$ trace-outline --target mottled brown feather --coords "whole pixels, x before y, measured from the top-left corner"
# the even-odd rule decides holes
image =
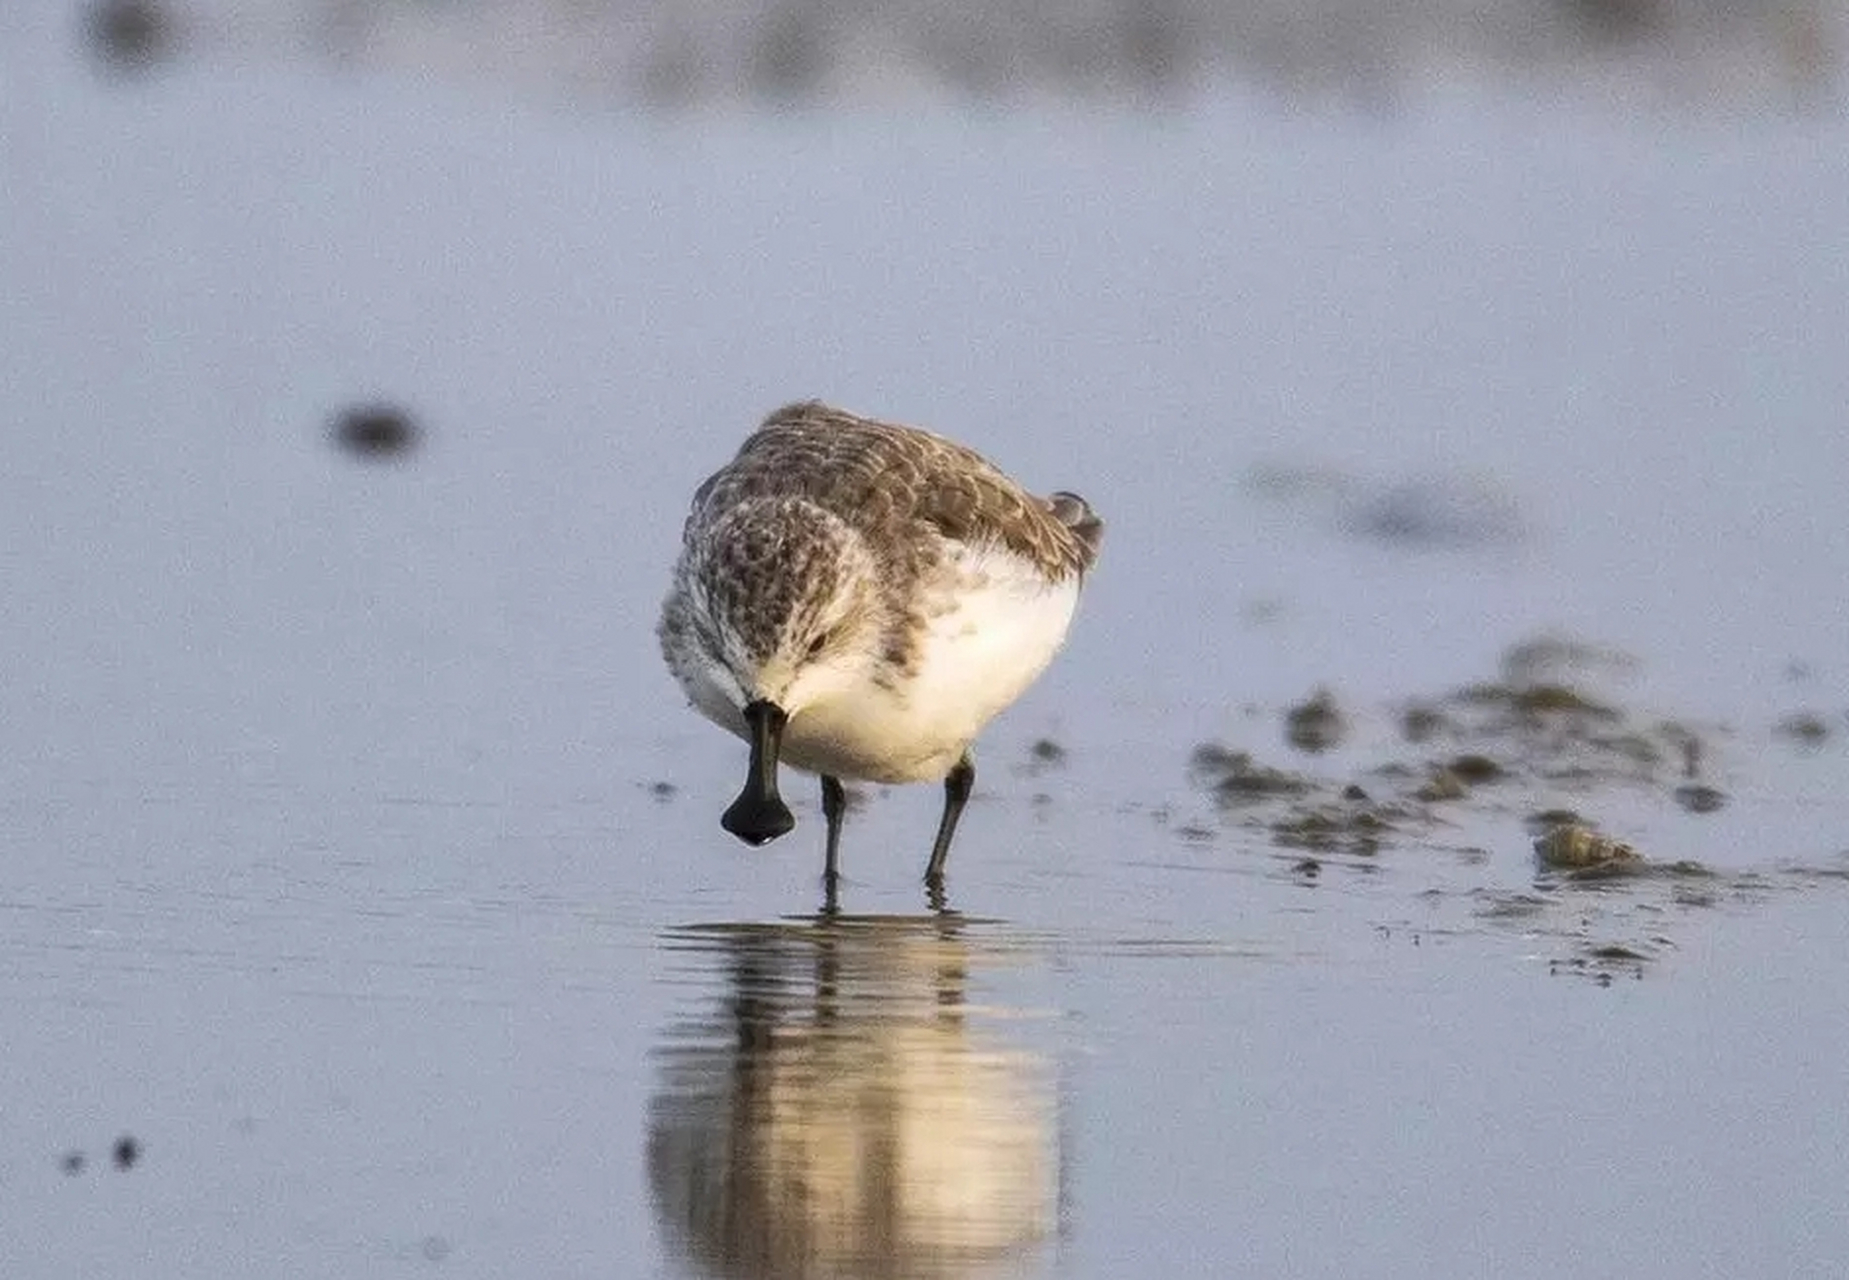
[[[1095,561],[1103,524],[1080,497],[1063,492],[1044,499],[1030,494],[972,450],[923,430],[863,418],[813,400],[780,407],[747,439],[732,462],[706,482],[695,495],[688,532],[720,512],[752,499],[787,497],[812,501],[868,535],[869,546],[913,558],[890,566],[899,580],[910,580],[926,566],[918,560],[933,543],[917,535],[930,531],[964,544],[1001,546],[1039,565],[1050,580],[1059,581],[1087,571]]]

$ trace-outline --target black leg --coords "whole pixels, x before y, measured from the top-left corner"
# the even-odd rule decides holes
[[[839,878],[838,865],[838,852],[841,828],[846,805],[844,788],[838,778],[824,774],[821,779],[822,805],[825,822],[824,914],[833,915],[838,909],[837,895]]]
[[[966,752],[945,778],[945,802],[924,881],[929,886],[941,890],[948,851],[960,817],[973,788],[975,769],[970,755]]]

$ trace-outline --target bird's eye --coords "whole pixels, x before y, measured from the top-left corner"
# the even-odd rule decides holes
[[[806,657],[812,659],[820,656],[823,651],[828,647],[833,638],[831,633],[826,631],[817,634],[808,645],[806,652]]]

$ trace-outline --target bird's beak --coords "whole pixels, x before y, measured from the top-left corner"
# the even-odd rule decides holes
[[[778,769],[781,738],[788,716],[781,707],[767,700],[760,699],[746,706],[742,711],[749,731],[750,752],[747,777],[743,790],[722,816],[721,824],[724,829],[749,844],[761,845],[789,832],[795,825],[795,819],[779,794]]]

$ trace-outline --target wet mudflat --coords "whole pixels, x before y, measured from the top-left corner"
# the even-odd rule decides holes
[[[925,915],[904,838],[912,796],[872,806],[846,917],[821,921],[792,906],[816,888],[805,849],[746,855],[712,839],[708,808],[680,800],[536,805],[280,796],[125,796],[98,785],[57,805],[12,809],[7,902],[8,1124],[9,1256],[32,1273],[79,1259],[106,1272],[152,1256],[218,1275],[284,1258],[291,1274],[387,1274],[437,1261],[470,1275],[534,1268],[570,1274],[1112,1274],[1152,1262],[1172,1270],[1396,1274],[1440,1252],[1443,1268],[1577,1269],[1615,1258],[1644,1275],[1699,1269],[1716,1257],[1822,1275],[1840,1227],[1829,1183],[1788,1174],[1836,1170],[1844,1146],[1827,1083],[1844,1047],[1834,960],[1846,945],[1844,866],[1760,865],[1690,881],[1549,882],[1516,815],[1362,857],[1323,856],[1320,874],[1241,829],[1182,838],[1137,807],[992,796],[978,811],[955,896],[982,909]],[[1751,819],[1687,845],[1716,857],[1750,840]],[[123,1134],[144,1152],[124,1171],[107,1154]],[[1742,1184],[1785,1190],[1746,1200]]]
[[[1840,975],[1849,959],[1848,691],[1840,625],[1844,281],[1837,120],[1620,124],[1494,97],[1366,123],[1225,100],[1174,116],[636,121],[529,113],[427,90],[206,64],[126,87],[96,80],[50,21],[7,48],[0,317],[12,339],[4,490],[6,710],[0,780],[0,1270],[9,1275],[1831,1275],[1845,1252],[1849,1134],[1833,1096],[1849,1040]],[[679,705],[649,635],[688,492],[765,409],[808,393],[955,431],[1034,484],[1085,491],[1112,529],[1067,654],[985,743],[942,914],[917,883],[938,803],[933,788],[865,792],[848,820],[842,918],[821,921],[816,789],[789,778],[798,830],[758,851],[718,831],[743,754]]]

